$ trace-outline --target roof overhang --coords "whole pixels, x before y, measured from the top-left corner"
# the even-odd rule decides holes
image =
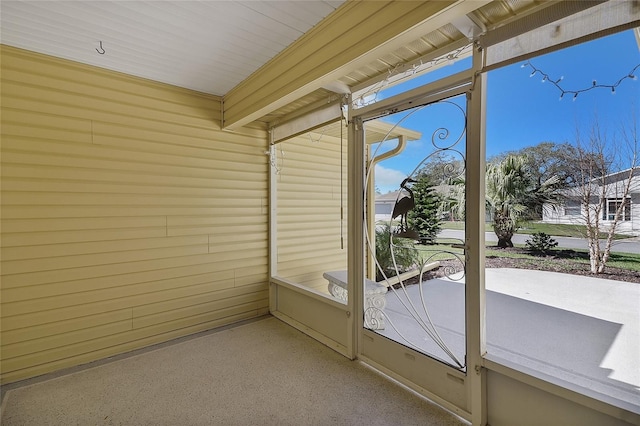
[[[488,0],[470,1],[448,1],[431,2],[348,2],[244,81],[223,97],[223,128],[231,129],[245,125],[334,82],[380,58],[410,44],[421,37],[449,24],[453,20],[469,13],[488,3]]]

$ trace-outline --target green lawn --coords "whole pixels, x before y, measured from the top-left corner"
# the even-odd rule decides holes
[[[612,252],[606,266],[617,268],[636,271],[640,272],[640,254],[626,253],[616,253]],[[576,261],[574,262],[589,264],[588,250],[576,250],[568,251],[573,252],[577,255],[572,260]]]
[[[520,234],[532,234],[538,232],[543,232],[551,236],[576,237],[581,239],[584,235],[584,226],[580,225],[558,224],[552,224],[536,222],[527,222],[516,232]],[[464,229],[464,222],[459,221],[453,222],[442,222],[442,229],[449,229],[460,230]],[[487,222],[485,225],[486,232],[490,232],[493,230],[491,222]],[[620,239],[628,238],[630,236],[617,234],[616,233],[615,238]],[[606,234],[601,233],[601,238],[606,238]]]
[[[465,222],[461,221],[445,221],[441,222],[441,228],[444,229],[463,230],[465,227]],[[488,225],[488,229],[490,230],[490,224],[486,224]]]
[[[532,234],[538,232],[543,232],[552,236],[560,236],[584,238],[585,234],[585,227],[581,225],[557,224],[552,224],[536,222],[528,222],[519,229],[518,233],[523,234]],[[615,234],[613,238],[618,239],[630,238],[628,235]],[[606,238],[608,234],[604,233],[600,233],[600,238]],[[488,225],[490,230],[492,228]]]
[[[579,265],[589,265],[589,258],[588,251],[577,249],[572,250],[556,248],[550,251],[549,256],[537,256],[524,250],[522,246],[518,245],[515,250],[505,249],[498,249],[493,246],[486,246],[485,253],[486,257],[520,259],[521,264],[528,265],[525,267],[532,269],[551,270],[572,273]],[[407,247],[414,247],[419,249],[421,262],[427,262],[453,260],[457,263],[464,260],[463,249],[451,246],[460,244],[460,241],[453,239],[438,239],[438,244],[422,246],[406,241]],[[524,233],[544,232],[550,235],[580,237],[579,226],[571,225],[553,225],[534,223],[527,228],[520,231]],[[611,253],[606,267],[640,272],[640,254],[624,253]],[[443,229],[464,229],[463,222],[444,222]],[[491,224],[487,223],[487,230],[491,231]]]
[[[488,257],[496,257],[524,259],[532,263],[532,269],[535,269],[535,264],[550,262],[555,262],[561,260],[583,264],[589,264],[588,250],[577,250],[555,249],[550,252],[550,256],[546,257],[542,257],[524,252],[501,249],[496,249],[492,247],[486,247],[485,254]],[[463,253],[462,249],[452,247],[440,240],[440,244],[428,246],[415,246],[418,248],[422,247],[421,258],[422,261],[450,260],[463,258]],[[640,254],[624,253],[611,253],[610,259],[607,263],[607,267],[617,268],[640,272]]]
[[[607,266],[625,269],[640,271],[640,254],[626,253],[611,253]],[[578,249],[563,250],[561,249],[554,249],[550,251],[550,256],[555,256],[562,259],[568,259],[574,262],[588,264],[589,262],[588,250]],[[486,256],[504,257],[536,260],[540,261],[542,258],[533,254],[513,252],[503,249],[496,249],[488,246],[485,251]]]
[[[577,237],[583,237],[585,227],[580,225],[558,224],[553,224],[534,222],[528,222],[521,227],[517,232],[521,234],[532,234],[538,232],[542,232],[554,236]]]

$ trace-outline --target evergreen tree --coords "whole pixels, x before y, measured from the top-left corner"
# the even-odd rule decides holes
[[[420,244],[430,244],[434,242],[441,229],[440,208],[443,200],[441,195],[436,192],[427,174],[421,174],[416,178],[417,182],[411,187],[414,194],[415,208],[409,212],[408,217],[410,227],[416,230],[420,237]]]

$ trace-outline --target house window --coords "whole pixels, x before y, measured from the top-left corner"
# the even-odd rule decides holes
[[[625,199],[606,199],[606,207],[603,213],[603,220],[608,220],[612,221],[615,220],[618,209],[622,206],[619,219],[622,220],[627,221],[631,220],[631,208],[630,197]]]
[[[581,205],[579,201],[578,201],[571,200],[566,202],[565,209],[565,215],[572,216],[579,216],[581,213]]]

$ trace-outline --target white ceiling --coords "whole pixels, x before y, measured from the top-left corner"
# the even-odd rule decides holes
[[[223,95],[336,9],[345,0],[243,1],[142,1],[26,1],[2,0],[0,4],[1,20],[1,43],[134,75],[211,94]],[[105,53],[99,55],[100,41]]]
[[[339,7],[344,0],[68,0],[0,0],[0,43],[220,96],[224,95]],[[469,0],[465,5],[473,5],[472,11],[455,19],[450,23],[416,36],[416,40],[394,50],[380,51],[377,59],[341,77],[337,83],[356,93],[383,81],[391,85],[392,75],[414,75],[418,65],[427,64],[445,54],[462,49],[465,56],[470,53],[469,36],[495,30],[518,31],[522,17],[533,22],[556,5],[561,9],[573,1],[560,2],[541,0]],[[263,116],[262,121],[273,123],[325,102],[334,89],[326,87],[305,94],[298,99]],[[105,54],[98,53],[101,44]],[[434,68],[424,67],[424,73]],[[620,3],[632,4],[629,0]],[[588,6],[594,2],[583,2]]]

